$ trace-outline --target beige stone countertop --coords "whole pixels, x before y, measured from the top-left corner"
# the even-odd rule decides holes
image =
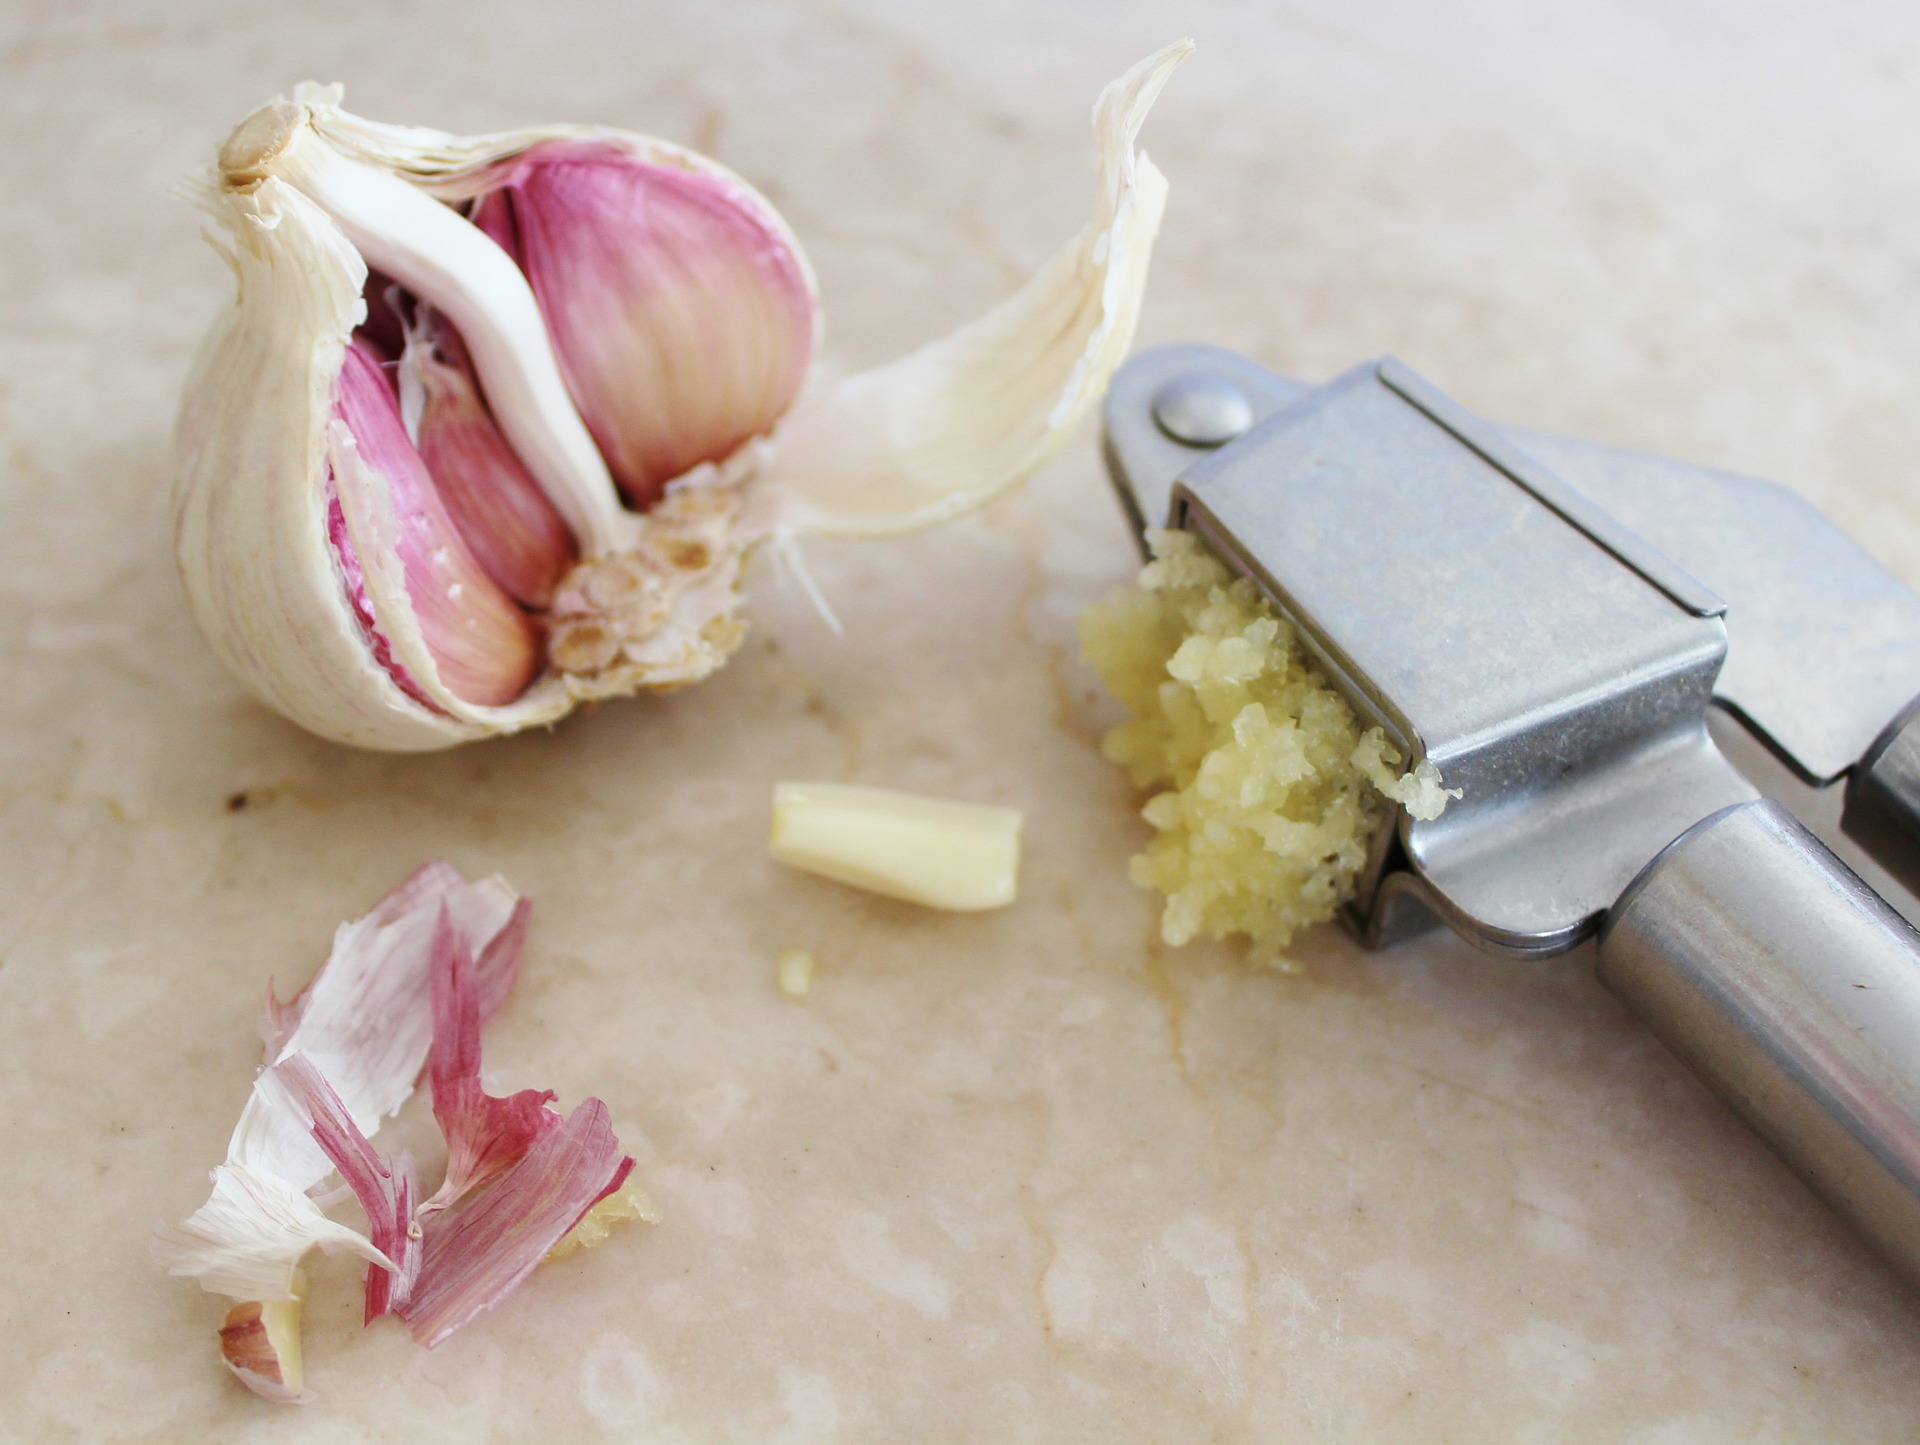
[[[1133,565],[1089,435],[1015,499],[907,542],[814,546],[810,561],[847,628],[837,639],[769,567],[753,575],[753,637],[729,671],[673,698],[602,706],[547,733],[422,758],[361,755],[313,740],[250,701],[221,670],[187,618],[167,545],[168,428],[191,351],[230,282],[169,187],[254,104],[303,78],[343,81],[363,114],[466,131],[570,119],[648,130],[712,152],[769,192],[811,251],[824,287],[830,372],[886,359],[992,303],[1080,224],[1089,189],[1088,105],[1107,78],[1182,32],[1200,40],[1144,136],[1173,189],[1141,340],[1214,340],[1309,378],[1391,350],[1485,414],[1781,478],[1801,488],[1907,579],[1920,582],[1920,15],[1910,3],[1160,3],[542,3],[14,3],[0,20],[0,1076],[0,1440],[479,1442],[1892,1441],[1920,1434],[1920,1304],[1591,978],[1591,953],[1517,964],[1438,935],[1371,957],[1329,928],[1301,941],[1299,977],[1249,969],[1232,947],[1165,948],[1125,862],[1148,832],[1097,740],[1115,714],[1075,652],[1074,615]],[[211,1346],[224,1304],[152,1265],[151,1231],[199,1203],[252,1076],[261,992],[317,966],[332,929],[429,856],[504,875],[537,902],[523,985],[487,1032],[490,1075],[608,1101],[665,1220],[540,1271],[514,1299],[429,1353],[388,1320],[362,1332],[355,1266],[317,1261],[306,1341],[315,1404],[279,1410],[233,1385]],[[775,868],[763,847],[773,781],[851,779],[1026,808],[1022,899],[994,915],[934,916]],[[780,994],[772,960],[797,945],[821,960],[810,1000]]]

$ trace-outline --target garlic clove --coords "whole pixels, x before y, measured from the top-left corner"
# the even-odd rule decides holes
[[[444,325],[433,339],[410,339],[400,363],[403,416],[412,390],[418,389],[417,446],[435,487],[455,527],[485,573],[518,603],[543,609],[579,554],[565,523],[499,431],[481,395],[456,332]]]
[[[336,393],[332,473],[344,526],[332,535],[357,608],[377,657],[386,662],[403,689],[433,707],[433,680],[467,703],[498,707],[518,699],[542,664],[539,636],[529,617],[498,587],[469,550],[402,423],[398,401],[370,344],[356,339],[348,346]],[[430,677],[423,677],[395,652],[393,640],[402,628],[415,629],[430,659]],[[393,614],[403,608],[412,615],[404,621]],[[396,572],[402,586],[391,587]]]
[[[1022,814],[1016,809],[943,800],[897,791],[854,785],[782,782],[775,786],[769,852],[775,861],[884,895],[948,911],[978,911],[1008,906],[1016,900]]]
[[[774,434],[775,470],[761,487],[757,529],[877,536],[932,526],[984,504],[1032,474],[1066,444],[1131,344],[1166,195],[1166,180],[1133,142],[1167,79],[1194,47],[1182,40],[1141,61],[1102,92],[1093,116],[1101,163],[1095,211],[1083,230],[1007,301],[960,330],[884,367],[854,375],[803,401]]]
[[[277,1403],[306,1404],[314,1397],[305,1390],[301,1337],[301,1299],[305,1289],[304,1274],[295,1269],[292,1294],[285,1300],[239,1302],[230,1310],[218,1332],[222,1356],[230,1371],[252,1392]]]
[[[668,482],[700,463],[725,458],[749,438],[768,431],[797,395],[812,357],[818,326],[813,280],[801,253],[769,206],[751,189],[722,173],[641,159],[610,141],[581,139],[537,144],[503,168],[474,211],[474,221],[516,259],[533,286],[571,393],[626,499],[641,509],[655,504]]]
[[[588,551],[618,551],[629,542],[632,524],[620,507],[604,462],[568,396],[534,294],[512,259],[467,220],[381,166],[345,154],[319,132],[325,113],[300,102],[277,102],[241,123],[219,154],[220,177],[228,193],[276,179],[310,199],[335,223],[364,263],[391,277],[449,317],[466,343],[500,428]]]

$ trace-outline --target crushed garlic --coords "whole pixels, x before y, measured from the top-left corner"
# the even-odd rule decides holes
[[[903,792],[852,785],[787,782],[775,785],[770,853],[776,861],[880,894],[940,909],[970,911],[1004,907],[1016,900],[1022,814],[1017,809],[940,800]]]
[[[1363,732],[1347,703],[1309,666],[1294,630],[1245,578],[1236,578],[1189,533],[1149,531],[1154,557],[1133,585],[1089,606],[1079,622],[1083,652],[1134,718],[1108,732],[1103,749],[1141,787],[1155,790],[1142,813],[1158,834],[1130,866],[1133,881],[1166,894],[1161,936],[1175,946],[1197,937],[1247,936],[1257,960],[1286,966],[1278,954],[1297,930],[1329,919],[1351,893],[1375,834],[1390,816],[1389,799],[1420,819],[1437,816],[1450,796],[1430,762],[1400,776],[1397,756],[1378,727]]]
[[[642,1186],[630,1176],[625,1184],[593,1205],[572,1229],[553,1245],[544,1258],[548,1262],[562,1258],[578,1250],[595,1248],[609,1237],[615,1225],[631,1221],[658,1224],[663,1216]]]

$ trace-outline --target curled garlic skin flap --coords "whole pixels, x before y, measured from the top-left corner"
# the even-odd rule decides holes
[[[762,196],[722,166],[672,144],[616,130],[560,125],[475,137],[371,122],[342,110],[340,88],[304,85],[245,119],[192,189],[237,285],[196,358],[179,417],[173,515],[176,555],[190,607],[217,655],[257,697],[313,733],[383,751],[430,750],[555,722],[581,701],[677,687],[711,675],[740,643],[740,579],[747,550],[767,537],[892,534],[931,525],[981,505],[1026,478],[1067,442],[1131,342],[1166,182],[1133,143],[1153,99],[1192,45],[1183,41],[1144,60],[1103,92],[1094,114],[1100,173],[1093,219],[1022,290],[975,322],[899,361],[800,395],[820,329],[813,276],[797,240]],[[501,437],[571,534],[566,573],[544,606],[518,601],[544,643],[544,664],[511,700],[465,690],[444,657],[486,655],[486,636],[445,632],[462,615],[457,566],[439,570],[430,618],[421,608],[421,557],[463,545],[430,515],[336,409],[347,346],[362,344],[387,277],[407,323],[442,317]],[[659,190],[633,243],[566,253],[611,259],[592,276],[542,272],[537,207],[562,191],[586,217],[616,214],[620,167]],[[664,484],[609,466],[615,456],[702,458]],[[623,409],[606,385],[631,359],[654,389]],[[620,300],[595,336],[595,284]],[[549,306],[578,279],[564,327]],[[684,385],[687,367],[711,367],[711,385]]]
[[[765,526],[836,535],[884,536],[931,526],[976,509],[1029,477],[1066,445],[1131,345],[1168,189],[1164,177],[1134,142],[1169,75],[1194,47],[1181,41],[1138,64],[1102,92],[1092,117],[1100,159],[1095,211],[1084,229],[1007,301],[940,341],[804,399],[776,434],[771,477],[756,499]]]

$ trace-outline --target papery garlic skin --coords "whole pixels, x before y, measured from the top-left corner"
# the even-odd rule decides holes
[[[170,1273],[194,1277],[206,1291],[241,1301],[280,1301],[296,1298],[299,1262],[316,1246],[330,1252],[355,1254],[375,1265],[387,1265],[387,1258],[360,1232],[329,1219],[304,1189],[268,1167],[230,1159],[210,1172],[213,1188],[208,1201],[184,1222],[160,1232],[154,1250]]]
[[[949,339],[793,403],[819,334],[814,280],[801,248],[768,203],[726,168],[663,141],[593,127],[555,126],[470,138],[367,121],[341,110],[339,89],[305,85],[241,123],[198,188],[239,287],[193,368],[177,433],[176,551],[191,608],[218,655],[260,699],[318,735],[379,750],[428,750],[554,722],[580,701],[683,686],[723,666],[745,633],[737,614],[744,557],[758,540],[817,532],[874,536],[932,524],[986,502],[1051,458],[1104,387],[1131,336],[1166,186],[1132,141],[1167,75],[1190,47],[1182,43],[1150,58],[1107,89],[1095,113],[1102,179],[1090,226],[1015,297]],[[465,518],[482,570],[545,631],[545,658],[527,668],[526,633],[488,604],[462,625],[454,568],[437,577],[403,546],[419,520],[409,469],[382,463],[334,413],[347,350],[367,313],[368,267],[449,320],[469,350],[489,418],[566,528],[580,562],[561,578],[521,573]],[[600,223],[639,214],[662,222],[642,236],[648,264],[626,264]],[[514,255],[455,208],[476,205]],[[382,336],[406,322],[376,297]],[[448,640],[494,636],[475,651]],[[556,556],[550,534],[529,551]]]
[[[187,387],[176,440],[181,466],[174,494],[174,544],[190,607],[216,654],[262,701],[311,730],[359,746],[415,751],[486,736],[492,729],[439,714],[409,696],[374,659],[349,599],[328,535],[328,451],[335,390],[366,275],[364,263],[322,211],[281,182],[269,178],[248,194],[222,194],[207,207],[222,230],[214,237],[233,267],[239,293],[202,348]]]
[[[630,1177],[634,1161],[620,1149],[604,1101],[589,1097],[566,1116],[549,1108],[550,1090],[491,1097],[481,1083],[481,1026],[510,993],[518,974],[530,906],[497,877],[470,883],[445,862],[417,869],[366,915],[339,928],[328,960],[300,992],[284,1003],[270,989],[261,1028],[264,1059],[206,1204],[155,1238],[155,1259],[170,1271],[237,1301],[220,1332],[221,1355],[244,1385],[276,1403],[301,1403],[298,1329],[302,1258],[313,1246],[355,1252],[368,1262],[363,1318],[397,1312],[429,1347],[501,1300],[598,1207],[626,1188],[625,1201],[608,1204],[577,1244],[620,1217],[657,1218]],[[443,1188],[427,1203],[408,1152],[382,1157],[370,1138],[412,1092],[425,1064],[449,1153]],[[367,1218],[367,1233],[326,1217],[337,1192],[324,1187],[335,1170]]]
[[[978,508],[1033,474],[1067,444],[1131,344],[1167,192],[1165,177],[1134,144],[1145,118],[1174,69],[1193,51],[1192,41],[1181,41],[1145,58],[1103,91],[1092,116],[1100,158],[1095,210],[1087,225],[1012,297],[962,329],[886,366],[858,374],[804,400],[776,432],[774,470],[760,490],[756,525],[768,529],[867,537],[892,535],[931,526]]]

